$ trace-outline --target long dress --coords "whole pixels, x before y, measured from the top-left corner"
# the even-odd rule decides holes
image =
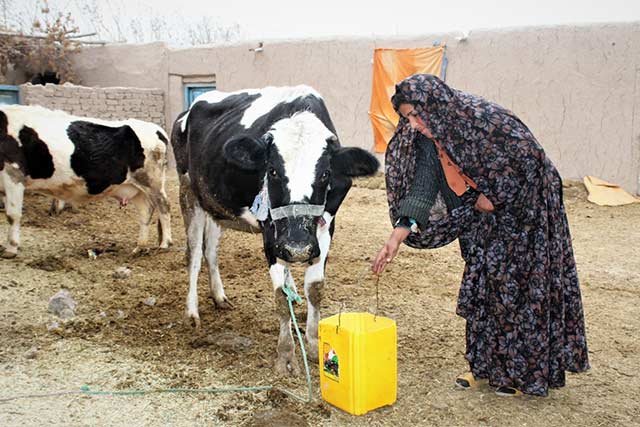
[[[462,196],[462,204],[447,215],[424,224],[419,233],[411,233],[404,243],[417,248],[439,247],[458,238],[465,265],[456,313],[466,319],[466,357],[475,378],[488,378],[491,385],[514,387],[527,394],[546,396],[549,388],[565,386],[565,371],[582,372],[589,368],[583,309],[568,223],[562,197],[562,182],[558,172],[530,131],[513,113],[484,99],[452,89],[433,76],[418,75],[404,81],[396,89],[425,107],[416,109],[452,159],[478,185],[478,191],[488,197],[496,207],[493,213],[481,213],[472,208],[478,193],[471,190]],[[406,156],[412,134],[401,120],[395,141],[390,142],[387,154],[387,186],[392,220],[414,174],[400,156]]]

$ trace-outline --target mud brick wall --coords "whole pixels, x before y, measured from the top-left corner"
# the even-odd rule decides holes
[[[108,87],[104,88],[77,86],[67,83],[63,85],[57,85],[47,84],[47,86],[26,84],[20,86],[21,103],[27,105],[38,105],[52,109],[62,110],[74,115],[112,120],[119,120],[134,118],[155,123],[165,128],[165,98],[164,91],[159,89],[151,89],[120,87]]]

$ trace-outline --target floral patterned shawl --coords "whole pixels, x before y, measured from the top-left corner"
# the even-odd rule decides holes
[[[429,74],[416,74],[396,84],[396,94],[391,98],[396,112],[402,103],[411,103],[432,134],[435,140],[441,143],[446,152],[461,169],[464,174],[476,182],[479,191],[489,198],[498,210],[518,201],[518,183],[527,176],[530,161],[540,162],[546,156],[528,128],[510,111],[481,97],[453,89],[437,77]],[[415,158],[414,147],[415,133],[405,118],[401,117],[396,130],[387,148],[385,158],[385,170],[387,193],[391,219],[395,222],[399,202],[408,192],[415,174]]]

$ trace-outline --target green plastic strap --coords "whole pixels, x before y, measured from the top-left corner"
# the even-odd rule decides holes
[[[301,297],[299,296],[294,287],[290,285],[293,282],[290,271],[287,266],[285,268],[285,278],[283,288],[282,288],[289,302],[295,301],[297,303],[301,303],[302,301]],[[296,318],[295,317],[292,312],[292,318]]]

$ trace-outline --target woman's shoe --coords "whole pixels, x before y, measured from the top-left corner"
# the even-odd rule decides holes
[[[483,384],[487,383],[487,379],[477,379],[473,376],[472,372],[467,372],[458,376],[455,381],[455,385],[460,388],[465,389],[469,389],[476,388]]]
[[[515,388],[511,387],[501,386],[503,387],[498,387],[495,392],[496,395],[506,397],[518,397],[523,395],[523,393],[519,390]]]

